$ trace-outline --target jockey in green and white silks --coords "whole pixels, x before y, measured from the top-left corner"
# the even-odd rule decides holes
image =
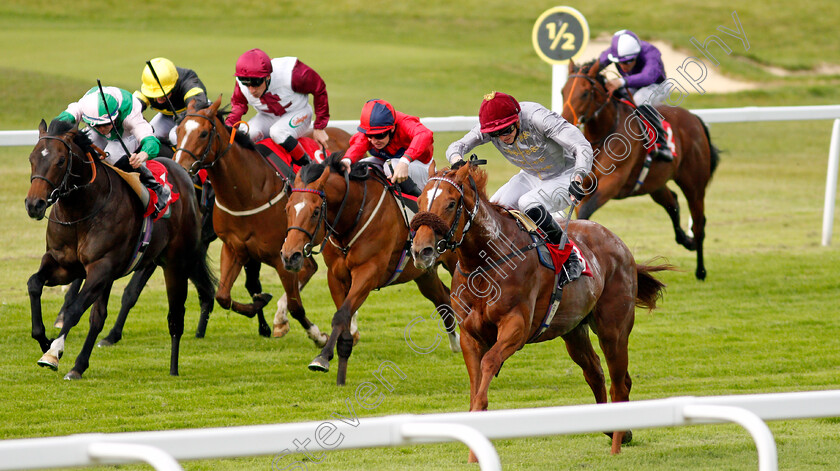
[[[158,156],[160,148],[160,142],[154,135],[152,127],[142,114],[142,105],[130,92],[116,87],[103,87],[107,108],[111,114],[110,119],[103,103],[98,87],[93,87],[78,101],[70,104],[57,118],[76,124],[82,121],[89,125],[85,131],[94,144],[106,152],[106,162],[115,165],[126,153],[119,141],[118,135],[122,136],[123,141],[130,152],[146,154],[141,161]],[[112,118],[115,126],[111,129],[105,129],[106,135],[100,132],[101,128],[111,123]]]
[[[154,210],[150,213],[153,219],[157,219],[169,200],[170,192],[168,187],[159,183],[145,165],[145,161],[158,156],[161,142],[154,136],[152,126],[143,118],[141,102],[128,91],[115,87],[103,87],[101,94],[99,87],[93,87],[78,101],[70,104],[56,119],[67,121],[75,125],[82,121],[88,126],[84,131],[94,144],[106,153],[104,161],[124,171],[140,173],[140,182],[157,196],[149,199],[150,203],[154,202]],[[125,148],[130,152],[127,156]]]

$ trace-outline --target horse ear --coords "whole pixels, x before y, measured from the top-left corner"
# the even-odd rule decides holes
[[[472,167],[473,166],[468,163],[460,167],[456,172],[455,181],[461,184],[466,180]]]
[[[42,118],[39,125],[39,134],[42,135],[47,132],[47,125],[44,119]]]
[[[436,171],[436,164],[434,159],[432,159],[430,164],[428,168],[428,177],[431,178],[435,175]]]
[[[218,98],[215,100],[211,106],[211,114],[214,115],[218,112],[217,111],[221,105],[221,103],[222,95],[220,94]]]
[[[573,60],[571,58],[569,61],[568,74],[570,75],[575,72],[575,65]]]
[[[600,70],[600,62],[596,59],[593,63],[589,70],[588,75],[592,78],[596,78]]]

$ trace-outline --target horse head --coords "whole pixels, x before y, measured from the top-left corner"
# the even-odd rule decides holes
[[[40,221],[45,215],[46,209],[60,198],[65,196],[86,183],[88,178],[92,181],[95,176],[94,160],[89,156],[86,161],[81,155],[87,152],[83,148],[90,150],[91,146],[89,139],[78,131],[76,127],[69,122],[56,119],[51,122],[48,130],[46,122],[42,119],[39,125],[39,138],[29,157],[31,168],[31,184],[25,200],[25,207],[30,218]],[[87,169],[89,163],[92,170]]]
[[[600,75],[600,65],[597,59],[577,67],[572,60],[569,64],[568,79],[562,90],[564,105],[562,115],[566,120],[575,125],[583,124],[597,117],[600,112],[610,100],[610,95],[605,86],[604,77]]]
[[[323,163],[312,163],[303,167],[297,175],[286,205],[286,210],[288,225],[285,241],[281,249],[281,257],[287,271],[296,272],[301,270],[304,258],[310,256],[313,252],[313,247],[323,241],[326,235],[327,191],[327,182],[331,174],[340,172],[334,165],[340,165],[340,158],[331,157]]]
[[[206,108],[196,108],[194,99],[188,104],[187,113],[176,129],[177,147],[173,159],[192,174],[203,168],[211,168],[231,144],[225,142],[228,132],[219,110],[221,103],[221,96]]]
[[[418,207],[422,210],[411,220],[411,229],[415,232],[411,251],[415,266],[422,269],[431,268],[446,250],[453,250],[461,244],[474,219],[478,209],[479,200],[487,197],[483,194],[486,181],[486,173],[475,163],[466,163],[432,174],[435,169],[430,169],[430,177],[418,201]]]

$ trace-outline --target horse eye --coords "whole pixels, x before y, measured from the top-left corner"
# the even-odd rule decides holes
[[[452,210],[455,209],[456,204],[455,201],[450,201],[446,209],[448,210]]]
[[[202,138],[206,138],[209,134],[207,130],[203,130],[200,134],[201,139]]]
[[[63,157],[64,156],[60,157],[57,163],[57,166],[62,167],[60,166],[64,166],[66,159],[67,158]]]
[[[313,218],[318,217],[320,214],[320,208],[318,208],[313,211]]]
[[[585,91],[581,94],[583,98],[584,98],[588,97],[590,92],[587,90]]]

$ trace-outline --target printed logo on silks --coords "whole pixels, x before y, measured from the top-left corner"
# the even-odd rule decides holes
[[[292,117],[289,122],[289,126],[292,128],[296,128],[298,127],[306,121],[307,116],[305,115],[300,115],[302,116]]]

